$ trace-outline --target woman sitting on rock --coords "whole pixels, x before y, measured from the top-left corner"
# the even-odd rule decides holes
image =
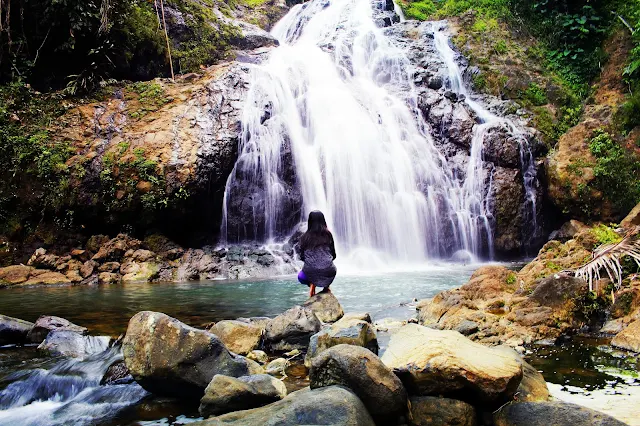
[[[322,212],[318,211],[314,211],[309,214],[307,231],[302,235],[298,247],[299,258],[304,262],[303,268],[298,275],[298,279],[301,283],[310,287],[310,297],[315,295],[316,286],[323,288],[323,292],[330,292],[329,287],[334,280],[337,272],[336,267],[333,262],[336,257],[334,241],[332,234],[328,229],[325,218]]]

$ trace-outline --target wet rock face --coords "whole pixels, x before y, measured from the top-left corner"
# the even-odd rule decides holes
[[[283,382],[268,375],[254,375],[237,378],[221,375],[215,375],[207,387],[199,408],[200,414],[205,417],[222,414],[235,411],[246,410],[263,406],[283,399],[288,393]]]
[[[321,329],[321,324],[314,312],[310,309],[297,306],[292,308],[270,321],[266,326],[264,339],[266,347],[273,351],[289,351],[295,349],[303,350],[307,348],[311,337]]]
[[[27,340],[32,343],[41,343],[51,331],[63,331],[75,333],[79,335],[86,335],[88,332],[87,328],[76,325],[67,320],[66,319],[54,316],[40,316],[27,336]]]
[[[338,386],[332,386],[313,390],[306,389],[294,392],[289,395],[281,401],[259,408],[231,413],[208,419],[200,423],[203,426],[233,425],[240,426],[252,425],[279,426],[315,425],[320,424],[342,426],[376,426],[364,405],[356,395],[348,389]]]
[[[107,336],[85,336],[72,331],[59,331],[53,330],[48,334],[46,338],[37,348],[40,353],[52,356],[67,356],[77,358],[84,358],[91,355],[103,352],[107,349],[111,338]]]
[[[446,398],[414,396],[410,398],[411,416],[411,426],[447,426],[451,425],[460,426],[476,426],[476,413],[474,407],[462,401]]]
[[[124,360],[118,360],[109,366],[102,379],[101,380],[100,385],[111,385],[128,384],[134,382],[134,380],[126,366]]]
[[[561,425],[584,426],[622,426],[626,424],[612,417],[594,410],[574,404],[559,402],[525,402],[523,403],[509,404],[499,410],[494,416],[494,424],[497,426],[508,426],[525,425],[536,426]]]
[[[305,365],[309,368],[313,359],[326,350],[332,347],[343,344],[363,347],[377,355],[379,347],[376,334],[373,325],[365,321],[355,318],[343,318],[331,326],[312,336],[310,342],[305,359]]]
[[[222,374],[234,377],[261,373],[261,368],[254,362],[238,355],[230,353],[221,340],[211,333],[190,327],[173,318],[161,313],[144,311],[135,315],[130,321],[122,346],[125,363],[135,380],[144,388],[153,393],[184,398],[190,396],[201,397],[205,389],[215,374]]]
[[[515,393],[522,379],[523,374],[521,365],[511,357],[488,347],[475,343],[454,331],[440,331],[412,324],[408,324],[392,335],[387,349],[381,360],[399,376],[411,394],[418,395],[450,395],[473,404],[480,403],[497,406],[511,399]]]
[[[377,424],[392,424],[401,416],[405,414],[407,407],[407,393],[402,383],[394,373],[373,353],[367,349],[352,345],[342,344],[328,349],[313,360],[310,371],[311,388],[315,389],[335,385],[341,385],[349,388],[360,398]]]
[[[0,314],[0,346],[12,344],[22,344],[27,340],[27,336],[31,329],[33,328],[34,324],[23,320],[6,316]]]

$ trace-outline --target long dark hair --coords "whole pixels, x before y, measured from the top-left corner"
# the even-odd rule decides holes
[[[309,214],[308,223],[308,229],[302,236],[300,239],[300,248],[304,250],[307,249],[311,249],[323,245],[331,245],[333,242],[333,237],[330,231],[328,230],[325,218],[323,213],[319,211],[313,211]]]

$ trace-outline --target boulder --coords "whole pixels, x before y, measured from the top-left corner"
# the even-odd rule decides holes
[[[610,416],[588,408],[574,404],[559,402],[524,402],[510,404],[500,409],[494,416],[494,422],[495,426],[518,426],[522,425],[533,426],[547,426],[551,425],[566,426],[624,426],[624,423]]]
[[[640,203],[638,203],[624,219],[620,223],[620,227],[627,229],[632,229],[633,227],[640,226]]]
[[[568,301],[572,301],[588,292],[588,285],[584,280],[570,276],[567,274],[555,274],[540,281],[528,299],[538,303],[539,305],[554,308],[559,308],[565,305]]]
[[[109,237],[105,235],[92,235],[88,240],[85,246],[87,251],[93,253],[97,253],[103,245],[110,241]]]
[[[99,272],[118,272],[121,266],[119,262],[115,262],[111,261],[113,262],[107,262],[99,266],[98,269]]]
[[[46,285],[67,284],[71,284],[71,280],[64,275],[58,272],[45,272],[36,276],[32,276],[25,282],[21,285]]]
[[[288,394],[284,382],[264,374],[236,378],[222,375],[215,375],[205,390],[205,394],[201,401],[199,411],[202,416],[207,417],[235,411],[244,410],[260,407],[282,399]]]
[[[476,415],[474,407],[462,401],[452,399],[426,396],[414,396],[410,398],[410,416],[409,425],[414,426],[476,426]]]
[[[103,284],[115,284],[120,283],[122,277],[117,273],[109,272],[102,272],[98,274],[98,283]]]
[[[231,413],[192,424],[196,426],[217,426],[228,425],[245,426],[249,425],[272,426],[325,425],[338,426],[374,426],[375,424],[362,402],[354,393],[338,385],[313,390],[305,389],[291,393],[281,401],[259,408]]]
[[[40,316],[37,320],[27,335],[27,340],[32,343],[41,343],[46,338],[50,331],[56,330],[57,331],[70,331],[82,335],[86,335],[88,332],[87,328],[76,325],[67,320],[66,319],[54,316]]]
[[[521,364],[523,371],[523,377],[516,392],[515,399],[520,402],[534,402],[547,401],[551,398],[546,381],[540,372],[524,360],[520,354],[510,347],[502,345],[495,348],[505,354],[510,356],[516,361]]]
[[[101,246],[97,252],[91,259],[99,263],[108,262],[120,262],[127,250],[135,250],[139,248],[141,244],[139,240],[132,238],[125,234],[119,234],[118,236],[101,245]]]
[[[321,292],[308,299],[301,307],[307,307],[312,310],[322,322],[334,322],[343,317],[344,313],[343,309],[336,297],[332,293],[326,292]]]
[[[552,232],[549,236],[549,240],[555,240],[565,242],[573,238],[581,232],[587,231],[589,227],[583,223],[577,220],[571,220],[566,222],[557,230]]]
[[[238,354],[245,355],[258,347],[261,341],[264,328],[245,322],[234,320],[226,320],[217,323],[208,330],[219,337],[229,350]]]
[[[363,312],[358,312],[354,313],[346,313],[342,318],[342,320],[350,319],[354,319],[364,321],[368,323],[372,323],[372,319],[369,313]]]
[[[80,269],[80,275],[84,278],[86,278],[93,274],[97,267],[99,266],[97,262],[92,260],[87,260],[89,261],[84,262]]]
[[[286,369],[289,365],[289,361],[284,358],[277,358],[268,363],[265,369],[267,374],[276,375],[284,375]]]
[[[20,265],[12,265],[4,268],[0,268],[0,287],[5,286],[9,286],[18,284],[22,284],[28,280],[30,275],[34,268],[30,266]]]
[[[273,351],[289,351],[295,349],[306,349],[309,344],[310,338],[321,329],[321,325],[320,321],[314,312],[308,307],[295,306],[282,314],[271,320],[267,325],[265,329],[264,341],[266,347]]]
[[[436,330],[414,324],[408,324],[392,334],[388,347],[381,360],[398,375],[412,395],[450,395],[474,404],[478,403],[498,405],[512,399],[519,385],[523,374],[521,365],[510,356],[491,348],[473,342],[457,332]]]
[[[102,353],[108,348],[111,338],[107,336],[85,336],[72,331],[60,331],[54,330],[49,333],[44,341],[37,348],[40,353],[51,356],[67,356],[77,358],[83,358],[98,353]]]
[[[623,330],[615,336],[611,342],[612,345],[622,349],[628,350],[633,352],[640,353],[640,320],[636,320],[630,324]]]
[[[135,380],[148,391],[161,395],[184,397],[202,397],[204,390],[215,374],[222,374],[234,377],[262,373],[262,368],[255,362],[230,352],[218,337],[206,331],[196,329],[162,313],[143,311],[131,318],[122,346],[125,363]]]
[[[30,330],[33,328],[34,324],[30,322],[6,316],[0,314],[0,346],[12,344],[22,344],[27,340],[27,336]]]
[[[47,250],[43,248],[38,248],[34,253],[29,260],[27,264],[34,267],[34,268],[52,270],[56,269],[60,257],[56,255],[47,253]]]
[[[392,424],[407,411],[407,393],[402,383],[394,373],[372,352],[362,347],[343,344],[328,349],[313,360],[309,375],[311,389],[315,389],[335,385],[341,385],[349,388],[360,398],[377,424]]]
[[[268,361],[268,356],[264,351],[258,350],[251,350],[246,356],[247,358],[257,362],[260,364],[266,364]]]
[[[375,354],[377,354],[379,348],[376,334],[373,325],[367,322],[357,319],[347,318],[343,318],[329,327],[312,336],[310,341],[309,346],[305,360],[305,365],[309,368],[312,359],[327,349],[342,344],[353,345],[367,348]]]
[[[134,379],[127,368],[125,362],[121,359],[111,364],[108,368],[100,382],[100,385],[116,385],[133,383]]]
[[[142,262],[130,261],[122,264],[120,268],[120,272],[122,275],[122,281],[126,282],[145,281],[143,282],[149,281],[157,275],[160,268],[157,263],[148,261]],[[137,251],[143,251],[142,249]]]

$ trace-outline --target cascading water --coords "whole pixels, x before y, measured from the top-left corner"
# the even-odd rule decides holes
[[[410,63],[402,50],[391,43],[375,23],[370,0],[348,0],[333,2],[315,0],[295,7],[272,31],[280,43],[266,62],[255,67],[244,111],[240,155],[227,184],[225,199],[225,219],[229,216],[228,206],[233,197],[240,197],[238,180],[248,178],[265,192],[260,214],[265,217],[262,234],[234,233],[239,237],[269,240],[290,231],[292,225],[279,223],[287,185],[283,181],[283,152],[290,152],[303,202],[303,214],[315,208],[325,211],[340,248],[352,253],[367,247],[381,252],[388,258],[403,261],[421,261],[429,257],[443,257],[452,251],[446,238],[453,238],[453,249],[465,249],[477,255],[481,254],[483,241],[491,240],[491,231],[486,216],[480,182],[460,182],[453,174],[444,156],[436,149],[419,110]],[[224,220],[223,233],[230,233]]]

